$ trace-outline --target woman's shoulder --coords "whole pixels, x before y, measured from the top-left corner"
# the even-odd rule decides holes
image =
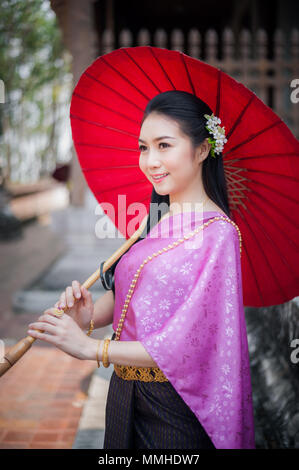
[[[228,220],[224,221],[221,218],[219,221],[219,227],[217,222],[216,226],[213,226],[209,232],[213,238],[214,234],[215,236],[215,230],[213,230],[217,227],[216,231],[218,235],[218,229],[220,230],[222,235],[222,239],[225,239],[227,243],[227,238],[231,238],[232,239],[237,236],[238,239],[238,229],[236,225],[226,213],[219,207],[215,204],[212,204],[205,208],[205,211],[217,212],[217,217],[219,213],[221,215],[222,215]]]
[[[206,205],[205,204],[204,210],[208,212],[210,211],[213,212],[217,212],[227,217],[227,215],[221,208],[211,201],[212,202]]]

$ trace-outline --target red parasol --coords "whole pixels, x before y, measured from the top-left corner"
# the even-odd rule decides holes
[[[139,154],[138,141],[141,120],[148,101],[159,93],[173,89],[186,91],[195,94],[208,104],[225,128],[228,141],[224,146],[223,159],[228,189],[231,218],[239,227],[242,235],[242,268],[244,305],[257,307],[281,304],[299,295],[299,259],[298,252],[299,228],[298,220],[299,200],[299,143],[284,122],[249,89],[220,70],[181,52],[148,46],[121,48],[97,58],[82,75],[73,93],[70,112],[73,139],[81,167],[88,184],[99,203],[112,203],[117,216],[119,211],[118,195],[125,195],[125,210],[127,223],[137,215],[128,215],[127,210],[131,203],[142,202],[149,209],[152,186],[139,168]],[[118,229],[121,220],[117,218],[113,221]],[[128,239],[128,233],[122,234]]]

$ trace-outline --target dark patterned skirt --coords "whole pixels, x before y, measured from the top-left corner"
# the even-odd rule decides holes
[[[107,398],[106,407],[104,449],[215,449],[215,446],[195,415],[182,399],[170,382],[145,382],[137,380],[125,380],[119,377],[114,371],[111,377]]]

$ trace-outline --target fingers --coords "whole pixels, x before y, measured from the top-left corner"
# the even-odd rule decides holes
[[[55,310],[54,308],[50,308],[50,309],[45,310],[43,314],[37,319],[37,321],[29,324],[28,327],[31,330],[43,330],[46,332],[54,334],[54,333],[57,329],[57,327],[61,327],[62,326],[69,321],[69,316],[67,315],[58,318],[53,314]]]
[[[28,334],[30,335],[36,332],[36,330],[40,330],[44,332],[45,333],[55,334],[56,330],[56,325],[52,324],[49,322],[45,320],[46,321],[42,321],[43,316],[39,318],[40,321],[39,321],[31,323],[28,326]]]
[[[87,306],[90,303],[92,303],[92,296],[90,292],[83,286],[81,286],[82,295],[85,303]]]
[[[66,303],[66,299],[65,292],[63,292],[60,297],[59,301],[55,303],[55,307],[58,307],[63,309],[64,307],[65,309]]]
[[[29,324],[27,333],[34,338],[44,340],[48,342],[54,344],[58,346],[61,333],[67,326],[69,316],[68,318],[67,314],[64,319],[64,317],[58,318],[54,316],[50,312],[54,310],[53,308],[45,310],[44,314],[39,317],[37,321]]]
[[[55,307],[65,308],[66,306],[70,308],[74,306],[75,299],[79,300],[81,297],[81,288],[80,284],[77,280],[73,280],[75,281],[72,281],[72,286],[68,286],[65,291],[61,294],[59,301],[55,303]]]
[[[66,289],[66,304],[68,307],[72,307],[74,304],[74,300],[73,291],[72,287],[68,286]]]
[[[81,289],[80,289],[81,287],[79,282],[75,280],[73,282],[72,280],[72,285],[74,294],[77,299],[79,299],[81,296]]]
[[[44,332],[54,334],[56,330],[55,326],[48,324],[50,323],[42,322],[35,322],[29,325],[28,326],[28,333],[30,334],[36,330],[40,330]]]
[[[43,315],[42,315],[36,320],[39,321],[43,321],[56,326],[57,325],[61,323],[60,321],[60,317],[55,316],[55,310],[54,308],[50,308],[50,309],[45,310]]]
[[[54,344],[53,336],[43,332],[37,331],[33,329],[31,330],[29,329],[27,333],[32,337],[38,339],[43,340],[49,343]],[[42,329],[41,327],[40,329]]]
[[[71,308],[74,304],[75,299],[77,300],[82,299],[86,302],[92,302],[92,297],[90,292],[82,285],[77,281],[75,280],[73,281],[72,282],[72,286],[68,286],[65,291],[65,292],[62,293],[59,301],[55,303],[56,308],[57,307],[63,308],[66,306]]]

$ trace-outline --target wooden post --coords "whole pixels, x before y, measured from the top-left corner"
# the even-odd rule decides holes
[[[76,85],[81,75],[97,56],[98,50],[97,37],[93,23],[94,14],[93,9],[93,0],[51,0],[51,7],[56,15],[63,34],[63,39],[66,47],[73,57],[72,68],[74,86]],[[72,153],[70,184],[70,201],[73,206],[83,206],[85,201],[85,193],[87,185],[79,164],[74,147]]]

